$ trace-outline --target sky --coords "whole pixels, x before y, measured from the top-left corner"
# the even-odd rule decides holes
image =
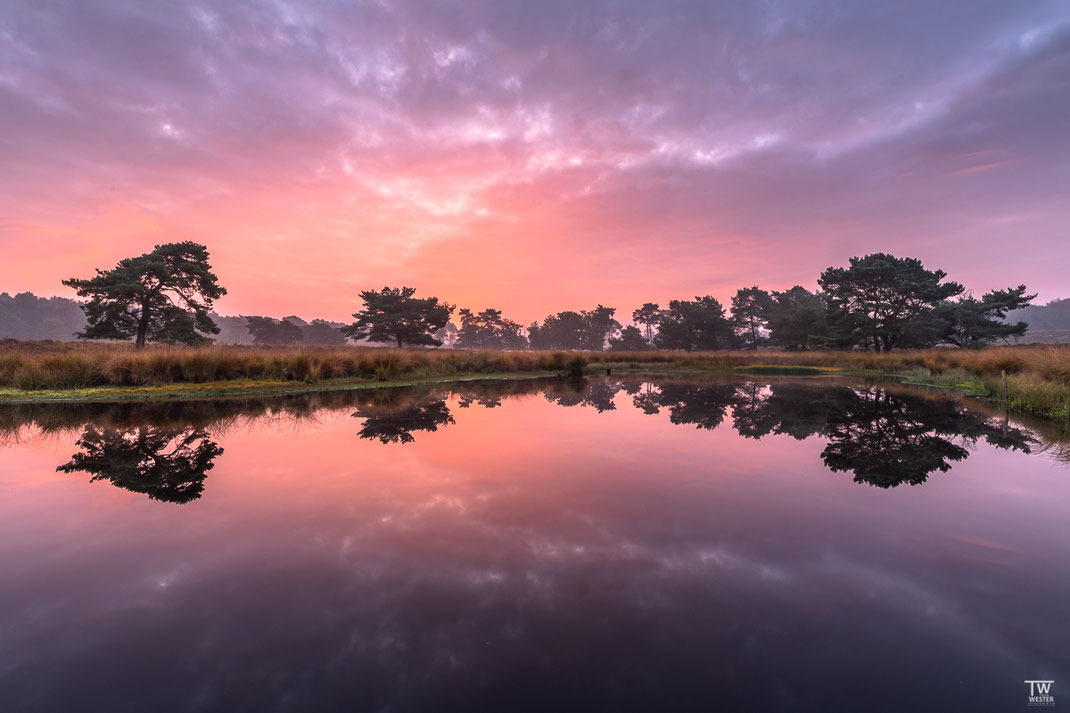
[[[921,259],[977,293],[1025,282],[1043,303],[1070,293],[1070,0],[651,2],[647,0],[549,0],[181,2],[146,0],[0,0],[0,291],[74,296],[58,282],[179,239],[204,243],[228,295],[216,304],[221,313],[344,319],[359,307],[358,290],[406,284],[464,308],[499,308],[524,323],[561,310],[610,305],[624,317],[641,304],[712,294],[726,303],[739,286],[815,288],[821,270],[878,250]]]

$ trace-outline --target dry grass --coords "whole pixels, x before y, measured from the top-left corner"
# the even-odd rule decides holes
[[[1004,401],[1001,372],[1008,374],[1008,405],[1017,410],[1056,415],[1070,410],[1070,345],[1037,345],[968,350],[940,349],[879,354],[862,352],[631,352],[608,352],[476,351],[342,347],[303,347],[299,348],[216,346],[203,348],[153,347],[138,351],[120,344],[36,342],[0,341],[0,385],[27,391],[218,382],[239,379],[278,382],[316,382],[338,378],[382,380],[463,375],[573,371],[586,365],[663,371],[684,369],[727,370],[746,368],[811,368],[889,373],[918,372],[944,382],[955,382],[956,374],[969,375],[976,391]]]
[[[445,376],[469,374],[553,371],[563,370],[572,355],[563,352],[438,351],[343,347],[339,348],[317,347],[287,348],[224,346],[192,348],[158,346],[136,351],[129,345],[0,341],[0,385],[28,391],[48,389],[71,389],[104,386],[150,386],[180,383],[203,383],[242,379],[262,381],[293,381],[313,383],[329,379],[346,378],[388,380],[404,377]]]

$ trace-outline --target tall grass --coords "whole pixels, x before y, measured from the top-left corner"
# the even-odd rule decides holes
[[[945,381],[955,381],[955,374],[969,375],[976,388],[1020,411],[1057,415],[1070,411],[1070,345],[998,347],[980,350],[941,349],[884,353],[840,352],[723,351],[686,353],[657,351],[645,352],[476,351],[338,347],[302,347],[298,348],[223,346],[195,348],[157,346],[135,351],[130,345],[85,343],[24,342],[0,341],[0,385],[28,391],[72,389],[101,386],[146,386],[240,380],[313,383],[331,379],[389,380],[497,373],[574,372],[587,366],[634,369],[702,369],[727,370],[751,367],[808,367],[888,373],[920,372]],[[1007,391],[1004,395],[1001,374],[1007,374]]]
[[[0,385],[29,391],[72,389],[105,386],[150,386],[180,383],[201,383],[236,380],[317,382],[340,378],[378,380],[470,374],[560,371],[577,356],[563,352],[444,351],[346,347],[335,348],[321,347],[284,348],[225,346],[194,348],[156,346],[138,351],[126,345],[0,341]]]

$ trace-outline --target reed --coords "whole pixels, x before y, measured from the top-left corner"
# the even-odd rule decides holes
[[[877,353],[838,351],[785,352],[781,351],[643,352],[484,351],[342,347],[275,347],[213,346],[201,348],[154,346],[139,351],[126,344],[35,342],[0,341],[0,386],[26,391],[71,389],[103,386],[116,387],[218,382],[240,379],[267,382],[319,382],[332,379],[389,380],[466,375],[577,371],[588,365],[633,370],[754,370],[760,372],[806,373],[803,368],[846,372],[919,373],[941,383],[970,378],[974,391],[1003,401],[1000,373],[1008,374],[1008,407],[1027,412],[1058,415],[1070,410],[1070,346],[1060,345],[998,347],[979,350],[940,349]]]

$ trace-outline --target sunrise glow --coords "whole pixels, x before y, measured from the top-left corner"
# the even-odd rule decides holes
[[[1069,219],[1066,117],[1070,108],[1070,7],[1048,2],[943,5],[860,3],[838,8],[788,4],[737,5],[573,4],[466,2],[457,4],[284,2],[252,4],[31,4],[0,16],[0,246],[0,283],[6,291],[72,296],[59,282],[168,241],[190,239],[206,244],[229,295],[218,303],[220,313],[345,318],[357,307],[356,290],[406,283],[472,310],[493,306],[522,322],[603,302],[626,314],[642,303],[712,293],[724,302],[741,285],[813,287],[820,271],[853,255],[886,250],[946,269],[976,293],[1025,280],[1045,300],[1066,296],[1065,232]]]

